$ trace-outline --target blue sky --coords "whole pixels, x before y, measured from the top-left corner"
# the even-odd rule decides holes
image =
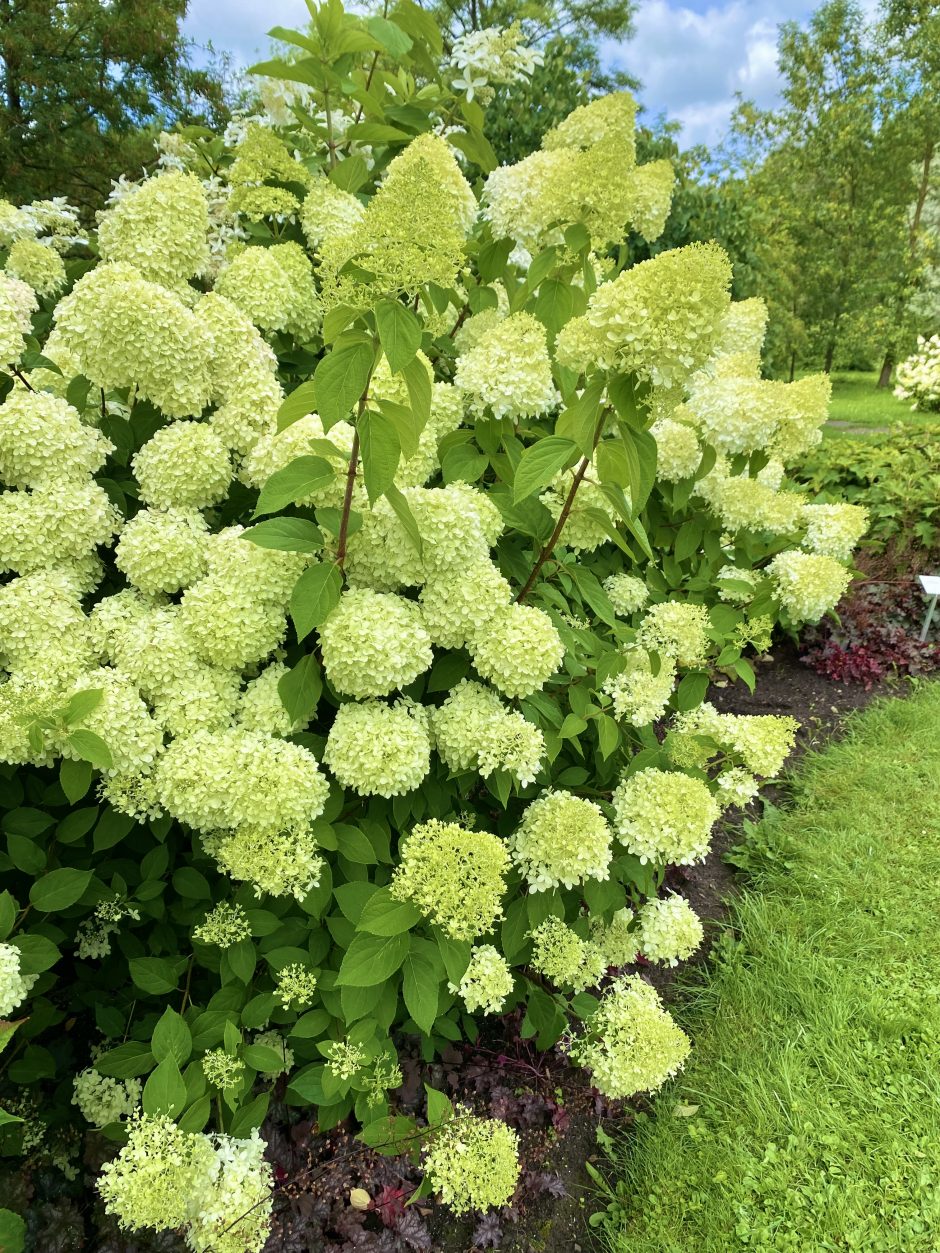
[[[804,21],[815,6],[802,0],[641,0],[634,39],[622,45],[610,40],[603,49],[607,63],[630,70],[643,84],[641,99],[652,118],[662,113],[681,122],[685,143],[716,143],[724,134],[737,91],[765,106],[774,102],[778,88],[775,53],[777,24],[788,19]],[[241,64],[248,64],[266,51],[265,32],[275,25],[302,26],[308,14],[303,0],[215,0],[191,0],[185,30],[200,43],[212,39],[217,48],[230,51]]]

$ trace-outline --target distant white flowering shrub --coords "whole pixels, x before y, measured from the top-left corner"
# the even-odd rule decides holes
[[[940,335],[936,334],[928,338],[919,335],[917,351],[897,366],[895,394],[899,399],[912,401],[912,408],[924,410],[940,410]]]
[[[154,176],[118,185],[86,249],[65,206],[0,206],[0,482],[0,778],[6,847],[0,909],[0,1016],[30,1018],[3,1078],[123,1141],[99,1180],[104,1203],[125,1228],[182,1228],[192,1249],[260,1250],[267,1232],[271,1177],[257,1136],[278,1074],[287,1103],[313,1108],[321,1130],[354,1117],[368,1143],[425,1139],[427,1180],[458,1212],[506,1203],[519,1175],[513,1132],[435,1102],[425,1129],[394,1113],[401,1034],[418,1033],[428,1060],[472,1028],[467,1015],[520,1011],[523,1034],[544,1050],[560,1039],[612,1098],[655,1089],[681,1065],[689,1045],[642,978],[620,975],[636,956],[673,963],[696,950],[702,930],[683,900],[657,900],[666,867],[705,858],[716,821],[779,769],[794,738],[791,720],[721,716],[705,700],[712,675],[755,681],[748,654],[774,627],[818,619],[841,597],[864,511],[810,502],[788,482],[785,466],[818,439],[829,393],[825,378],[783,385],[759,379],[762,303],[729,301],[730,263],[718,246],[699,243],[618,272],[617,246],[631,227],[657,234],[670,208],[671,169],[635,166],[634,101],[621,92],[579,108],[518,166],[494,169],[479,101],[535,64],[512,30],[461,39],[433,92],[420,84],[441,43],[409,4],[371,25],[332,6],[313,36],[324,55],[300,58],[315,83],[336,50],[371,67],[372,94],[326,110],[319,88],[268,92],[277,114],[237,119],[224,136],[163,135]],[[395,123],[373,112],[394,83]],[[33,1141],[15,1121],[1,1130],[20,1149]]]

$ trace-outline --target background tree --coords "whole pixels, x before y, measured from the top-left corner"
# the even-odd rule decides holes
[[[502,89],[488,111],[488,137],[501,163],[514,163],[540,146],[542,135],[591,97],[624,87],[636,89],[639,84],[626,73],[604,69],[599,45],[602,38],[627,39],[632,33],[636,5],[634,0],[541,0],[524,4],[514,0],[426,0],[421,6],[430,10],[441,26],[446,50],[461,36],[488,27],[508,27],[518,22],[529,44],[540,48],[545,59],[528,80]]]
[[[112,177],[137,169],[153,156],[152,130],[178,121],[218,124],[224,112],[224,92],[219,68],[195,69],[189,61],[190,45],[179,29],[188,6],[184,0],[29,0],[0,0],[0,168],[4,195],[17,202],[63,194],[79,206],[99,205]]]
[[[799,362],[861,364],[882,363],[881,384],[888,385],[893,364],[918,330],[917,296],[929,257],[926,205],[937,133],[935,21],[928,6],[902,1],[893,17],[888,6],[880,22],[868,25],[855,0],[830,0],[815,13],[805,29],[792,22],[780,27],[779,66],[784,83],[780,108],[764,112],[743,104],[733,119],[739,175],[747,183],[747,203],[761,226],[753,241],[760,288],[771,305],[770,354],[772,367],[792,375]]]

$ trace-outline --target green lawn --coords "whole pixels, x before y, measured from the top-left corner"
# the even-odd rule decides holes
[[[940,684],[924,684],[911,699],[880,703],[855,720],[849,739],[806,761],[799,771],[794,808],[772,814],[749,833],[750,888],[733,905],[731,925],[703,982],[679,992],[675,1013],[694,1041],[688,1070],[656,1099],[655,1112],[612,1150],[616,1196],[601,1234],[612,1253],[725,1253],[748,1251],[934,1253],[940,1248],[940,870]]]
[[[877,387],[878,372],[847,371],[832,373],[833,392],[829,418],[830,422],[826,429],[826,435],[848,434],[857,438],[862,432],[841,429],[830,424],[834,421],[847,423],[853,426],[882,428],[898,424],[907,424],[917,426],[931,426],[940,422],[940,413],[915,413],[908,402],[897,399],[893,393],[893,388],[881,389]]]

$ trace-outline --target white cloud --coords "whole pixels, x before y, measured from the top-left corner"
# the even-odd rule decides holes
[[[652,117],[663,114],[682,123],[682,138],[686,144],[718,142],[727,130],[736,91],[766,107],[776,100],[779,88],[776,60],[777,26],[785,20],[804,20],[811,7],[805,0],[734,0],[706,5],[703,11],[667,0],[645,0],[637,16],[635,38],[624,44],[608,40],[603,50],[606,63],[634,74],[642,83],[641,99]]]

